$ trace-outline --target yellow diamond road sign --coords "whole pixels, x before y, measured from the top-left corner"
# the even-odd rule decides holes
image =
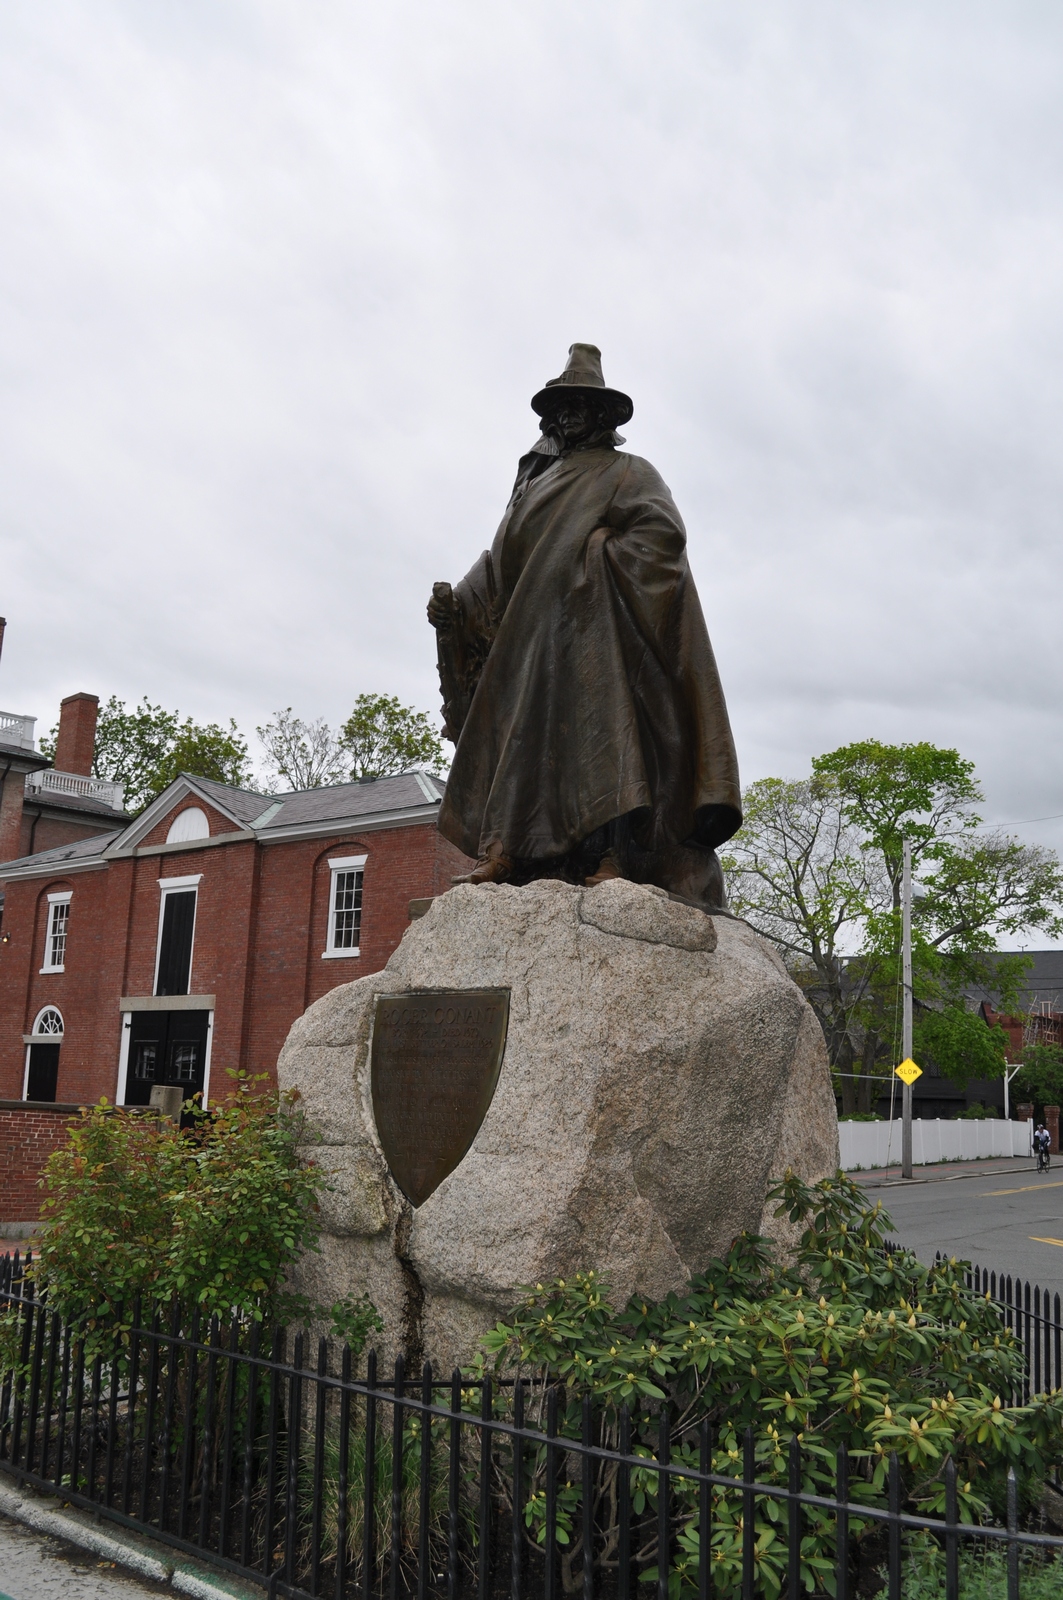
[[[909,1085],[913,1084],[918,1077],[922,1075],[922,1069],[910,1058],[908,1058],[895,1069],[896,1075]]]

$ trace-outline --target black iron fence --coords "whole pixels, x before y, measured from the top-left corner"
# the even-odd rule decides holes
[[[1008,1473],[1006,1527],[975,1526],[959,1520],[955,1467],[944,1466],[945,1517],[937,1520],[904,1512],[899,1461],[890,1458],[887,1505],[871,1504],[842,1447],[833,1459],[829,1493],[812,1488],[802,1445],[794,1438],[769,1472],[750,1428],[720,1464],[717,1435],[706,1422],[677,1435],[667,1404],[650,1415],[560,1406],[557,1387],[437,1377],[429,1364],[412,1379],[400,1361],[385,1379],[371,1354],[360,1374],[349,1349],[240,1323],[184,1321],[179,1307],[132,1315],[120,1341],[97,1347],[73,1337],[24,1275],[26,1261],[0,1260],[0,1309],[6,1342],[0,1362],[0,1467],[24,1482],[297,1600],[383,1600],[511,1596],[513,1600],[634,1600],[636,1593],[663,1600],[743,1600],[829,1593],[853,1600],[879,1571],[888,1600],[905,1595],[912,1540],[940,1549],[944,1600],[959,1600],[963,1551],[997,1551],[1002,1592],[1018,1600],[1027,1575],[1059,1557],[1063,1540],[1021,1528],[1017,1479]],[[1020,1295],[1018,1332],[1048,1323],[1043,1312],[1027,1314]],[[1053,1360],[1058,1374],[1058,1302]]]
[[[1063,1302],[1060,1295],[1025,1280],[973,1265],[964,1273],[967,1287],[989,1298],[998,1306],[1004,1324],[1022,1345],[1025,1357],[1023,1382],[1010,1397],[1012,1404],[1026,1404],[1032,1395],[1063,1387]],[[887,1240],[887,1250],[900,1250],[902,1246]],[[938,1251],[934,1261],[939,1265],[948,1258]]]
[[[1063,1386],[1063,1319],[1061,1315],[1061,1296],[1025,1281],[974,1266],[965,1274],[968,1287],[988,1296],[1000,1307],[1003,1320],[1022,1344],[1026,1355],[1024,1383],[1015,1403],[1026,1403],[1031,1395]]]

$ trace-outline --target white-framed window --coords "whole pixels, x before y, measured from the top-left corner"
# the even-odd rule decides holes
[[[47,897],[48,907],[42,973],[65,971],[65,958],[72,891],[49,893]]]
[[[161,891],[157,942],[154,993],[158,995],[183,995],[189,992],[199,885],[203,874],[157,880]]]
[[[360,956],[363,875],[367,856],[363,855],[328,859],[331,875],[326,948],[322,954],[323,958],[343,958]]]
[[[38,1014],[33,1024],[32,1033],[34,1037],[61,1039],[64,1033],[64,1024],[62,1016],[58,1009],[53,1006],[45,1006]]]

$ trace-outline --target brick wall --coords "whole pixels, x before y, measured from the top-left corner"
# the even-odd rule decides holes
[[[35,798],[27,798],[23,811],[21,835],[16,855],[23,856],[56,848],[62,845],[116,831],[119,824],[99,815],[88,820],[42,815],[38,816],[40,808]]]
[[[38,1221],[42,1194],[37,1181],[49,1155],[66,1141],[68,1129],[77,1118],[77,1109],[68,1105],[40,1108],[24,1105],[16,1107],[0,1101],[0,1224]]]
[[[469,869],[469,862],[427,822],[316,839],[262,845],[251,840],[114,860],[99,870],[8,882],[3,917],[8,943],[0,945],[0,1098],[19,1100],[23,1090],[26,1036],[43,1007],[54,1004],[64,1017],[56,1097],[63,1103],[92,1103],[117,1094],[121,1033],[120,998],[152,995],[162,879],[199,875],[190,992],[216,995],[209,1094],[224,1093],[229,1069],[273,1074],[287,1031],[308,1005],[337,986],[382,969],[409,925],[408,902],[447,891],[453,876]],[[325,959],[330,881],[329,856],[366,854],[360,953],[356,958]],[[50,892],[72,892],[64,972],[41,972]],[[219,830],[217,813],[211,814],[212,836]],[[165,837],[169,818],[155,830]]]

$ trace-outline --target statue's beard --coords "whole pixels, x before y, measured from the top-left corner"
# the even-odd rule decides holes
[[[574,435],[569,435],[559,422],[554,421],[544,422],[541,428],[542,435],[555,446],[559,454],[563,455],[573,451],[586,449],[601,445],[615,445],[623,442],[608,420],[599,419]]]

